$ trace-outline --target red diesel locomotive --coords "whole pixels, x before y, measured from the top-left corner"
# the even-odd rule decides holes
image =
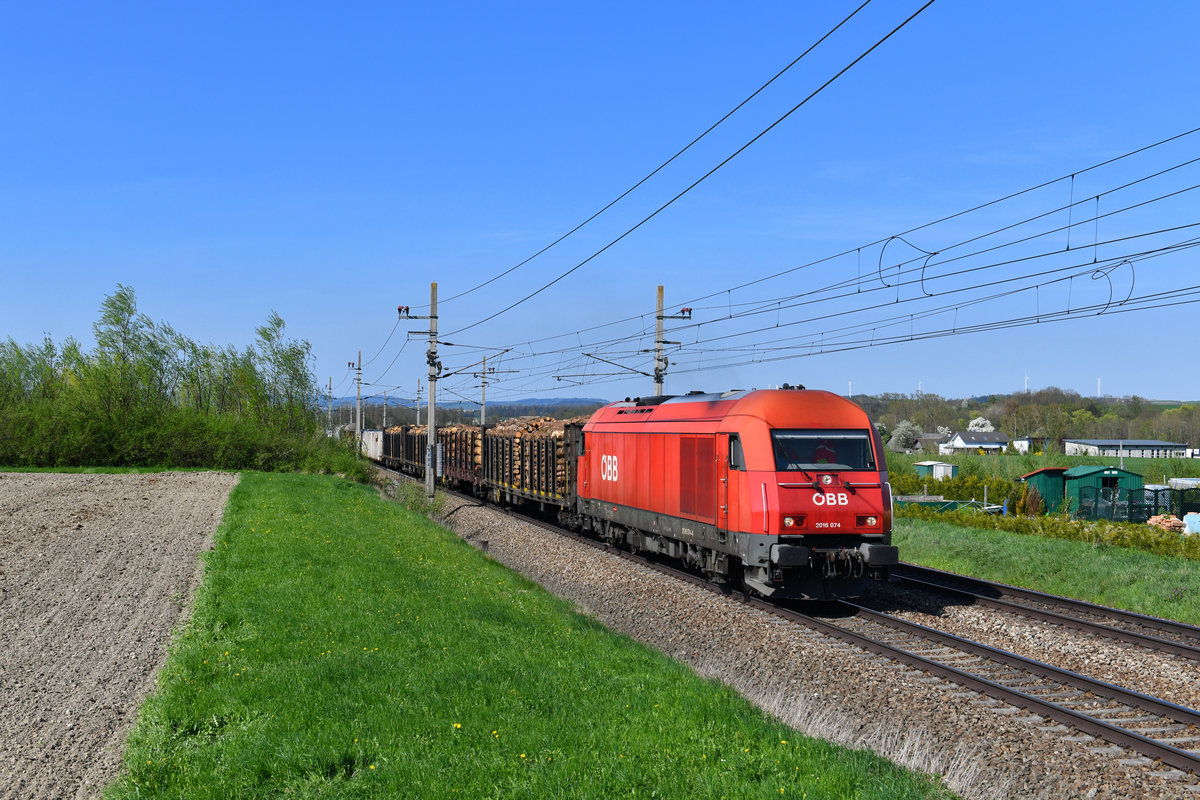
[[[870,579],[886,579],[888,567],[898,562],[897,549],[891,545],[892,501],[881,440],[862,408],[830,392],[788,389],[689,395],[612,403],[598,410],[583,427],[575,446],[574,485],[561,510],[563,522],[633,548],[678,558],[715,581],[740,583],[764,595],[782,598],[824,599],[861,594]]]
[[[871,579],[885,579],[888,567],[897,563],[897,549],[891,545],[892,501],[881,440],[861,407],[825,391],[787,389],[644,398],[610,404],[596,411],[586,423],[558,425],[550,435],[514,434],[497,428],[438,430],[440,478],[500,502],[557,508],[560,523],[634,550],[665,555],[703,572],[712,581],[745,586],[761,594],[782,598],[827,599],[861,594]],[[406,428],[372,433],[373,455],[386,464],[420,475],[425,467],[425,429]]]

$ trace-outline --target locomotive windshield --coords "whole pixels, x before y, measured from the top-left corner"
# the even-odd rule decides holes
[[[841,471],[859,471],[876,470],[869,430],[773,430],[771,434],[777,471],[800,470]]]

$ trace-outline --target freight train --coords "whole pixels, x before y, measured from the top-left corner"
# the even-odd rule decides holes
[[[535,430],[454,427],[438,430],[439,478],[501,504],[532,504],[557,513],[559,523],[618,546],[676,559],[715,582],[732,584],[772,598],[821,600],[860,595],[872,580],[884,580],[899,556],[891,541],[893,505],[881,439],[862,408],[827,391],[779,389],[648,397],[607,404],[586,420]],[[426,467],[426,434],[423,428],[364,431],[364,449],[382,464],[421,476]]]

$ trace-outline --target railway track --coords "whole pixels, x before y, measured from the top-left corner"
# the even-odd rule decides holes
[[[969,690],[1058,724],[1042,726],[1097,752],[1153,769],[1154,762],[1192,775],[1194,781],[1200,774],[1200,712],[936,630],[853,604],[841,603],[841,610],[826,614],[786,607],[710,584],[702,578],[649,558],[644,558],[564,530],[555,525],[506,509],[496,508],[518,519],[712,591],[730,595],[750,606],[964,687]]]
[[[851,603],[842,603],[853,615],[834,621],[782,608],[773,611],[865,649],[883,655],[1075,729],[1180,770],[1200,775],[1200,712],[929,628]]]
[[[1200,627],[997,583],[990,582],[906,563],[893,569],[893,581],[903,585],[945,594],[975,605],[1009,612],[1193,660],[1200,661]]]
[[[1100,740],[1183,771],[1200,775],[1200,712],[959,637],[844,601],[838,604],[851,613],[846,618],[820,617],[738,592],[739,601],[945,679],[992,698],[1068,726]],[[608,546],[548,523],[508,511],[521,519],[716,592],[728,592],[691,573]]]

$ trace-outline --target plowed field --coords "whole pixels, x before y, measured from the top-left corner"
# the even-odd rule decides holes
[[[30,799],[93,797],[119,769],[121,744],[143,697],[153,688],[155,671],[163,661],[172,630],[199,580],[199,553],[208,547],[237,475],[219,473],[171,473],[128,475],[0,474],[0,797]]]

